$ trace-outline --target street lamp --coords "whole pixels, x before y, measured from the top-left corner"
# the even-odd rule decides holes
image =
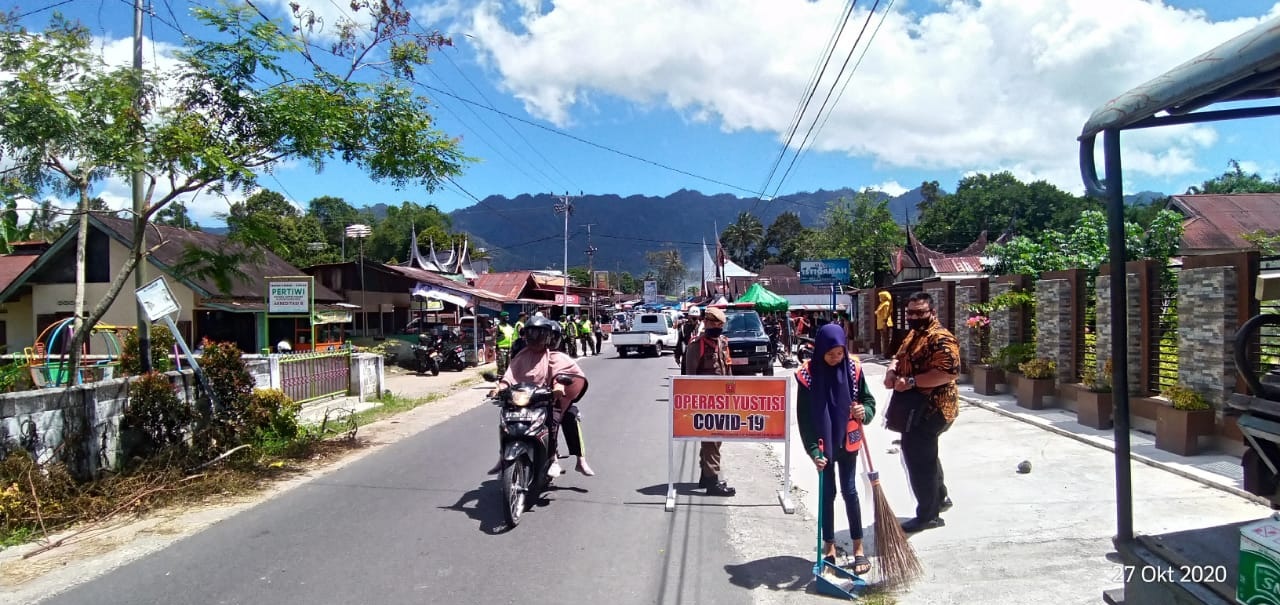
[[[362,298],[361,306],[362,316],[362,335],[367,336],[368,329],[367,312],[367,292],[365,288],[363,247],[363,240],[371,235],[372,229],[368,225],[360,224],[353,224],[345,228],[345,237],[350,238],[354,238],[359,240],[359,267],[360,283]]]

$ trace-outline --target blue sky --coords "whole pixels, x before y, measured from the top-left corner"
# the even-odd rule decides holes
[[[462,138],[465,153],[478,158],[456,182],[475,197],[546,192],[665,195],[682,188],[747,195],[764,187],[800,99],[845,4],[837,0],[585,0],[443,1],[411,2],[415,21],[453,36],[456,47],[444,50],[421,80],[442,92],[430,92],[440,130]],[[934,179],[950,190],[965,173],[1007,169],[1024,179],[1042,178],[1078,193],[1074,138],[1093,107],[1256,24],[1261,17],[1280,14],[1274,1],[1010,0],[965,1],[911,0],[882,1],[867,20],[873,0],[859,1],[796,138],[764,193],[875,186],[894,193]],[[1223,171],[1232,157],[1269,178],[1280,170],[1268,143],[1280,137],[1278,120],[1253,121],[1142,132],[1126,139],[1126,189],[1177,192]],[[354,168],[332,163],[319,176],[306,166],[285,166],[260,182],[300,203],[321,195],[341,196],[357,206],[406,200],[454,209],[474,202],[452,185],[434,193],[373,184]],[[82,21],[101,37],[104,54],[126,61],[132,26],[130,0],[73,0],[55,8]],[[160,44],[145,53],[146,62],[163,61],[180,36],[170,24],[199,35],[183,0],[154,0],[156,18],[146,20],[146,35]],[[828,89],[845,87],[832,79],[864,21],[870,25],[851,57],[866,52],[830,113],[785,179],[781,178]],[[347,14],[344,0],[298,0],[332,23]],[[204,194],[191,204],[201,223],[226,209],[229,201]],[[554,130],[678,169],[682,174],[571,139]],[[100,192],[111,202],[125,204],[128,185],[121,179]],[[267,10],[285,17],[288,0],[257,0]],[[542,128],[449,97],[449,93],[488,105]],[[57,0],[22,0],[19,11],[55,4]],[[52,10],[25,17],[30,27],[42,27]]]

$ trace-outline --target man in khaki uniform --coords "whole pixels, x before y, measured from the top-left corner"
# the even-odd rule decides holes
[[[703,330],[698,337],[689,342],[685,351],[682,366],[682,375],[714,375],[725,376],[730,375],[730,360],[728,339],[721,334],[727,318],[720,308],[709,307],[702,315]],[[698,487],[707,489],[707,495],[730,497],[736,495],[736,490],[720,478],[720,454],[721,442],[703,441],[700,445],[699,455],[701,471]]]

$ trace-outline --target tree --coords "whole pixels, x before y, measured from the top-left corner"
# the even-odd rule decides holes
[[[319,222],[326,242],[331,249],[342,251],[344,248],[345,227],[358,222],[359,212],[342,198],[327,196],[321,196],[308,201],[307,214]]]
[[[765,237],[764,227],[760,220],[750,213],[745,211],[740,213],[735,221],[726,227],[720,235],[721,244],[725,249],[726,254],[749,269],[758,269],[763,260],[762,247]]]
[[[1037,277],[1043,272],[1075,268],[1083,268],[1095,272],[1100,265],[1110,262],[1106,215],[1100,211],[1085,211],[1066,234],[1053,230],[1042,231],[1036,238],[1016,236],[1006,243],[989,245],[985,254],[994,260],[987,268],[988,273],[995,275],[1021,274]],[[1182,233],[1182,216],[1174,211],[1162,210],[1145,231],[1139,224],[1126,222],[1126,260],[1152,259],[1166,261],[1176,253]]]
[[[616,289],[625,294],[634,294],[639,291],[635,279],[630,272],[622,272],[611,275],[611,282],[616,284]]]
[[[460,245],[467,236],[451,232],[451,219],[433,205],[422,206],[405,200],[400,206],[388,206],[385,218],[380,221],[373,221],[370,215],[361,220],[371,220],[373,233],[365,244],[365,257],[381,262],[407,255],[412,234],[416,231],[418,242],[424,251],[432,244],[441,252]],[[354,241],[348,246],[355,246]]]
[[[77,320],[84,324],[69,348],[79,351],[92,327],[106,312],[148,250],[144,233],[151,218],[171,202],[198,191],[252,191],[260,173],[291,159],[319,168],[334,157],[364,169],[373,180],[435,189],[443,179],[459,173],[465,161],[455,141],[436,131],[424,100],[414,96],[408,85],[417,67],[426,63],[430,52],[452,42],[437,33],[414,34],[401,0],[353,0],[351,9],[369,13],[367,29],[348,20],[335,25],[340,39],[323,55],[312,53],[311,28],[319,22],[294,3],[295,26],[272,21],[250,2],[215,10],[197,6],[191,13],[219,37],[210,40],[186,39],[172,73],[152,74],[110,68],[94,53],[91,31],[56,16],[46,31],[32,34],[12,19],[0,22],[0,70],[12,76],[0,82],[0,95],[7,101],[0,111],[0,154],[12,167],[6,171],[34,193],[78,192],[83,246],[89,187],[104,178],[142,172],[147,185],[141,212],[134,220],[132,253],[113,278],[106,294],[82,321],[83,291],[77,297]],[[159,104],[153,83],[162,81],[171,104]],[[300,57],[306,68],[290,71],[284,63]],[[219,250],[203,259],[217,265]]]
[[[1229,169],[1221,175],[1205,181],[1201,185],[1189,187],[1186,194],[1224,194],[1247,193],[1275,193],[1280,192],[1280,176],[1274,177],[1270,180],[1266,180],[1256,173],[1246,173],[1237,160],[1233,159],[1228,162]]]
[[[327,245],[319,221],[314,217],[305,215],[279,193],[268,189],[262,189],[240,202],[233,204],[224,218],[228,228],[228,238],[234,242],[244,243],[247,249],[263,248],[269,250],[296,267],[304,267],[337,259],[338,254]]]
[[[589,286],[593,285],[589,274],[586,267],[572,267],[567,271],[570,277],[573,285]]]
[[[185,203],[178,202],[174,202],[157,212],[153,222],[160,225],[165,225],[179,228],[191,231],[201,231],[200,225],[192,219],[187,207]]]
[[[796,213],[788,211],[777,216],[765,233],[763,247],[767,255],[767,262],[784,264],[797,269],[800,261],[805,259],[808,255],[806,247],[810,230],[804,227]]]
[[[1044,181],[1024,184],[1007,171],[994,174],[976,174],[960,179],[955,193],[940,196],[934,201],[924,203],[915,232],[922,242],[937,250],[957,251],[970,245],[984,230],[993,239],[1007,230],[1031,237],[1046,229],[1066,230],[1083,210],[1097,208],[1097,203],[1065,192]]]
[[[816,254],[823,257],[846,258],[850,259],[850,283],[856,287],[873,286],[876,275],[889,270],[889,260],[894,248],[901,244],[903,237],[902,230],[893,219],[886,199],[878,199],[868,191],[862,191],[852,200],[840,199],[831,205],[825,214],[822,228],[817,231],[812,239]]]
[[[677,249],[670,249],[657,252],[646,253],[646,259],[652,269],[651,273],[655,275],[659,292],[675,294],[683,284],[683,279],[685,272],[685,267]],[[645,279],[650,279],[647,275]]]

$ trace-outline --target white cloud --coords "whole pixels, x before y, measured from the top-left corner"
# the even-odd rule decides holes
[[[928,15],[890,12],[813,148],[874,159],[878,166],[982,171],[1005,168],[1079,192],[1076,136],[1093,108],[1259,22],[1256,18],[1210,23],[1200,11],[1186,11],[1143,0],[946,0]],[[487,0],[471,10],[463,23],[505,89],[523,101],[529,112],[563,127],[593,107],[593,96],[617,97],[641,106],[674,108],[693,120],[716,120],[726,132],[753,130],[785,134],[799,99],[845,3],[841,0],[628,0],[560,0],[540,10],[523,1],[519,20],[504,15],[504,3]],[[1197,153],[1216,142],[1216,131],[1206,125],[1125,136],[1126,172],[1165,177],[1198,171]],[[844,36],[803,127],[822,100],[855,35]],[[868,15],[860,5],[846,29],[855,33]],[[876,14],[863,43],[880,17]]]
[[[371,22],[369,10],[352,11],[349,0],[266,0],[263,4],[269,7],[275,7],[274,11],[263,9],[268,15],[282,19],[290,25],[303,28],[302,33],[313,40],[331,42],[337,39],[341,27],[344,22],[352,22],[367,31]],[[300,7],[298,13],[302,19],[295,18],[291,5],[296,4]]]
[[[891,180],[877,185],[873,185],[868,188],[873,190],[882,192],[892,196],[898,196],[910,190],[909,188],[905,187],[895,180]]]

